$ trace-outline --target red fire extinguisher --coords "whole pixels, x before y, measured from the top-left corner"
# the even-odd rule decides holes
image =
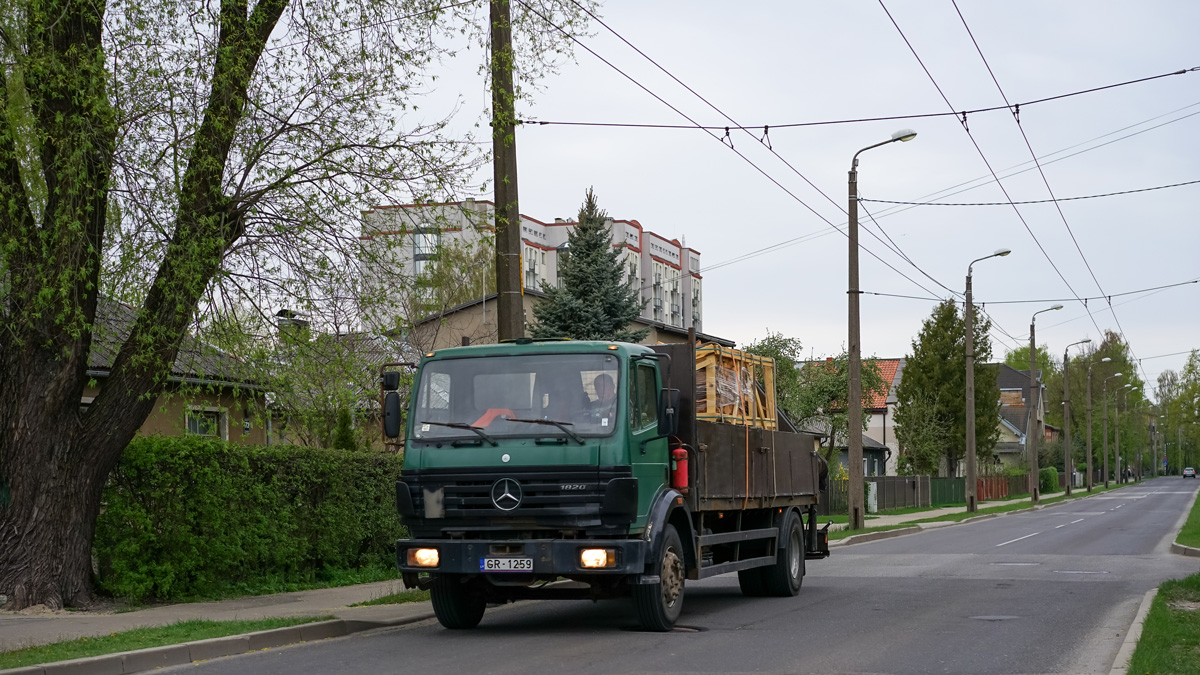
[[[685,494],[688,492],[688,453],[686,448],[680,447],[671,451],[672,466],[671,479],[671,486],[676,489]]]

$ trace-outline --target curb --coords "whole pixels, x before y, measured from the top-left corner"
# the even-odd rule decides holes
[[[1192,557],[1200,557],[1200,548],[1196,548],[1180,544],[1174,541],[1171,545],[1171,552],[1180,555]]]
[[[48,663],[0,671],[4,675],[123,675],[267,649],[343,636],[358,632],[419,622],[434,617],[431,610],[412,616],[387,620],[336,619],[281,628],[85,658]]]
[[[1126,675],[1133,654],[1140,638],[1145,620],[1154,598],[1158,592],[1158,588],[1146,592],[1133,621],[1117,654],[1109,673],[1111,675]]]

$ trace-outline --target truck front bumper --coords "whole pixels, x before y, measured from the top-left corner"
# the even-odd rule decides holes
[[[645,560],[648,543],[640,539],[618,540],[572,540],[554,539],[532,540],[398,540],[397,545],[397,561],[400,572],[427,572],[449,574],[478,574],[483,573],[503,575],[519,574],[547,575],[604,574],[622,575],[643,573],[646,567]],[[437,566],[420,566],[409,563],[409,550],[437,549]],[[582,559],[583,552],[589,549],[604,549],[611,565],[603,567],[584,567]],[[532,569],[496,569],[500,567],[522,567],[531,563]]]

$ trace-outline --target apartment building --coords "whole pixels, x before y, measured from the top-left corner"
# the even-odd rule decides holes
[[[494,230],[494,202],[469,199],[452,203],[379,206],[363,213],[361,237],[364,249],[375,259],[370,283],[384,289],[421,288],[422,280],[429,278],[438,262],[438,251],[447,244],[469,248],[491,247]],[[624,269],[645,302],[640,318],[646,322],[684,331],[691,327],[702,333],[703,319],[703,299],[700,252],[644,228],[637,220],[609,220],[613,246],[621,251]],[[543,282],[551,285],[559,283],[558,265],[562,255],[568,251],[568,232],[577,223],[560,218],[545,222],[520,215],[522,286],[538,295]],[[482,277],[480,298],[487,297]],[[403,303],[387,303],[401,312]],[[411,323],[423,316],[408,316]]]

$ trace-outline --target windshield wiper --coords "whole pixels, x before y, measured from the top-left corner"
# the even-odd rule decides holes
[[[498,447],[498,443],[489,436],[479,427],[473,426],[469,424],[457,422],[445,422],[423,421],[418,424],[440,426],[457,429],[466,429],[472,431],[485,441],[494,447]]]
[[[525,419],[507,418],[507,421],[514,422],[520,422],[533,424],[550,425],[557,427],[581,445],[587,444],[583,438],[567,427],[572,426],[572,423],[567,423],[546,419]]]

